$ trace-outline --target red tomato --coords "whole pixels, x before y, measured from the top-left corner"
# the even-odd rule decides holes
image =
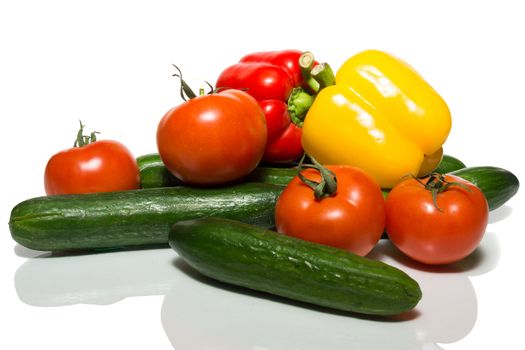
[[[482,192],[475,185],[456,176],[445,175],[443,179],[447,182],[456,182],[463,185],[451,185],[444,191],[436,195],[436,206],[433,199],[431,191],[423,184],[427,184],[430,177],[423,179],[421,183],[414,179],[408,179],[395,186],[389,194],[386,201],[387,219],[386,229],[391,240],[402,252],[417,261],[428,264],[445,264],[454,262],[462,259],[474,251],[483,237],[488,220],[489,211],[487,202]]]
[[[171,173],[188,184],[206,185],[226,183],[240,178],[248,174],[256,167],[263,157],[267,139],[265,116],[255,99],[243,91],[233,89],[194,98],[168,111],[161,120],[157,130],[157,146],[162,160]]]
[[[101,140],[79,147],[71,148],[60,152],[52,156],[46,166],[44,179],[46,194],[51,195],[119,191],[140,188],[140,178],[138,166],[136,160],[127,148],[119,142],[107,140]]]
[[[314,191],[298,177],[294,178],[285,189],[277,201],[275,221],[277,230],[282,233],[309,241],[341,248],[363,256],[369,253],[379,240],[384,230],[385,222],[385,205],[381,190],[375,181],[363,171],[357,168],[348,166],[326,166],[329,170],[333,171],[337,179],[337,190],[335,195],[318,200],[314,196]],[[318,171],[313,169],[306,169],[301,172],[307,179],[319,182],[321,177]]]

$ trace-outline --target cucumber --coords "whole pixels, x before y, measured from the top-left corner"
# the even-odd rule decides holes
[[[153,153],[138,157],[137,162],[140,170],[141,186],[143,188],[171,187],[184,185],[184,183],[169,172],[158,154]],[[297,168],[293,167],[257,167],[254,171],[245,177],[242,181],[253,182],[260,182],[285,186],[297,175]]]
[[[482,191],[486,198],[491,211],[500,207],[504,204],[516,194],[519,188],[519,179],[511,172],[502,168],[490,166],[478,166],[476,167],[469,167],[454,171],[450,173],[471,182],[478,187]]]
[[[170,226],[177,221],[208,216],[216,216],[236,219],[265,227],[274,227],[274,207],[283,187],[260,183],[244,183],[239,185],[213,189],[178,187],[89,194],[39,197],[21,202],[12,209],[9,225],[13,239],[23,246],[34,250],[52,251],[125,248],[158,245],[167,246]]]
[[[295,167],[284,168],[264,167],[258,167],[244,179],[248,181],[268,183],[271,184],[285,186],[297,175],[297,168]]]
[[[441,161],[438,166],[434,171],[442,174],[447,173],[461,169],[466,167],[466,165],[460,160],[452,156],[444,154]]]
[[[139,156],[137,159],[140,171],[141,183],[141,187],[144,188],[170,187],[183,185],[182,181],[178,179],[167,170],[159,155],[155,153]],[[259,166],[252,173],[246,176],[243,180],[253,182],[260,182],[285,186],[297,175],[297,167],[283,167]],[[456,158],[445,154],[435,171],[445,173],[466,167],[465,164]]]
[[[169,172],[169,171],[165,166],[158,154],[153,153],[138,157],[136,160],[140,171],[141,188],[148,188],[169,187],[180,186],[184,183]]]
[[[169,244],[188,264],[204,275],[220,281],[300,301],[334,309],[366,314],[383,315],[390,315],[402,313],[414,308],[421,298],[422,294],[418,283],[402,271],[379,261],[369,259],[335,248],[309,242],[251,225],[232,220],[217,218],[205,218],[179,222],[172,226],[169,237]]]

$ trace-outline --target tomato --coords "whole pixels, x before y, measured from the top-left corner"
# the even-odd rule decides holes
[[[332,171],[337,180],[335,193],[320,199],[316,199],[313,190],[297,176],[286,187],[277,201],[275,218],[277,231],[292,236],[305,240],[317,243],[341,248],[363,256],[369,253],[379,240],[384,230],[385,222],[385,204],[380,188],[370,176],[358,168],[347,166],[327,166],[326,169]],[[306,179],[317,182],[321,181],[320,172],[314,169],[307,169],[300,172]]]
[[[387,218],[386,229],[391,241],[403,252],[414,260],[427,264],[445,264],[455,262],[464,258],[474,251],[480,242],[484,234],[488,220],[489,211],[487,202],[482,192],[473,184],[456,176],[450,175],[439,176],[432,175],[420,181],[413,179],[407,179],[395,186],[389,194],[386,201]],[[445,190],[435,195],[435,203],[431,189],[439,187]]]
[[[233,181],[242,177],[253,171],[263,157],[267,139],[267,133],[264,113],[254,98],[242,91],[231,89],[209,95],[200,96],[189,100],[167,112],[160,122],[157,131],[157,142],[158,150],[162,160],[171,173],[184,182],[191,184],[202,185],[220,184]]]
[[[136,160],[128,149],[122,144],[116,141],[106,140],[92,142],[78,147],[74,147],[57,153],[50,158],[46,166],[44,178],[45,190],[48,195],[71,194],[118,191],[136,189],[140,188],[140,175]]]

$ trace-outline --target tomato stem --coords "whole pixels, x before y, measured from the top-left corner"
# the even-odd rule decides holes
[[[171,65],[179,72],[172,75],[180,79],[180,94],[181,98],[185,101],[188,101],[188,99],[192,99],[197,97],[197,95],[191,88],[184,79],[183,79],[181,70],[174,64]],[[206,93],[204,92],[204,88],[200,88],[199,91],[199,96],[203,96],[206,94],[211,94],[215,92],[216,92],[213,87],[209,82],[205,81],[206,85],[211,89]]]
[[[298,176],[301,180],[304,183],[311,188],[314,192],[314,196],[316,200],[322,200],[323,198],[330,197],[335,195],[337,191],[337,179],[334,172],[324,167],[319,163],[312,157],[309,157],[313,164],[304,164],[306,154],[304,154],[300,161],[298,165]],[[301,172],[306,168],[311,168],[316,170],[320,172],[321,177],[321,181],[319,182],[306,178]]]
[[[76,139],[74,143],[73,147],[82,147],[97,141],[96,136],[96,134],[100,134],[97,131],[91,132],[89,136],[83,135],[83,132],[85,125],[84,126],[80,120],[79,119],[80,126],[79,130],[77,133]]]
[[[180,95],[183,100],[186,101],[189,99],[194,99],[192,98],[198,97],[197,96],[183,78],[181,70],[174,64],[172,64],[174,68],[179,72],[172,75],[178,78],[179,78],[181,86],[180,87]]]
[[[413,174],[412,177],[422,185],[424,186],[426,190],[430,191],[432,196],[433,202],[435,207],[441,212],[444,211],[437,205],[437,195],[447,190],[452,186],[457,186],[462,188],[470,192],[470,188],[464,184],[459,182],[453,181],[447,181],[444,175],[436,172],[432,172],[429,176],[427,182],[425,183],[415,176]]]

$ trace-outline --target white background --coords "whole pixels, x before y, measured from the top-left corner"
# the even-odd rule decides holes
[[[481,249],[459,271],[412,272],[421,278],[428,294],[423,321],[413,319],[408,326],[330,314],[210,286],[182,273],[171,264],[175,254],[168,250],[151,251],[61,260],[30,258],[36,255],[12,242],[7,224],[11,208],[19,201],[44,194],[43,175],[45,164],[52,154],[72,145],[80,118],[90,130],[101,131],[100,138],[116,139],[126,144],[136,156],[156,151],[155,132],[163,113],[180,101],[171,63],[179,65],[188,79],[214,81],[221,70],[248,52],[292,48],[313,51],[319,60],[329,62],[335,70],[348,57],[364,49],[373,48],[390,51],[413,65],[446,100],[453,114],[453,127],[444,150],[471,165],[495,165],[511,170],[521,179],[525,176],[523,135],[525,64],[523,41],[525,23],[519,1],[274,1],[254,2],[214,1],[3,1],[0,6],[0,114],[2,122],[1,214],[0,256],[1,326],[0,349],[267,349],[358,348],[432,349],[439,345],[443,349],[519,348],[522,342],[524,305],[523,268],[523,192],[492,214]]]

